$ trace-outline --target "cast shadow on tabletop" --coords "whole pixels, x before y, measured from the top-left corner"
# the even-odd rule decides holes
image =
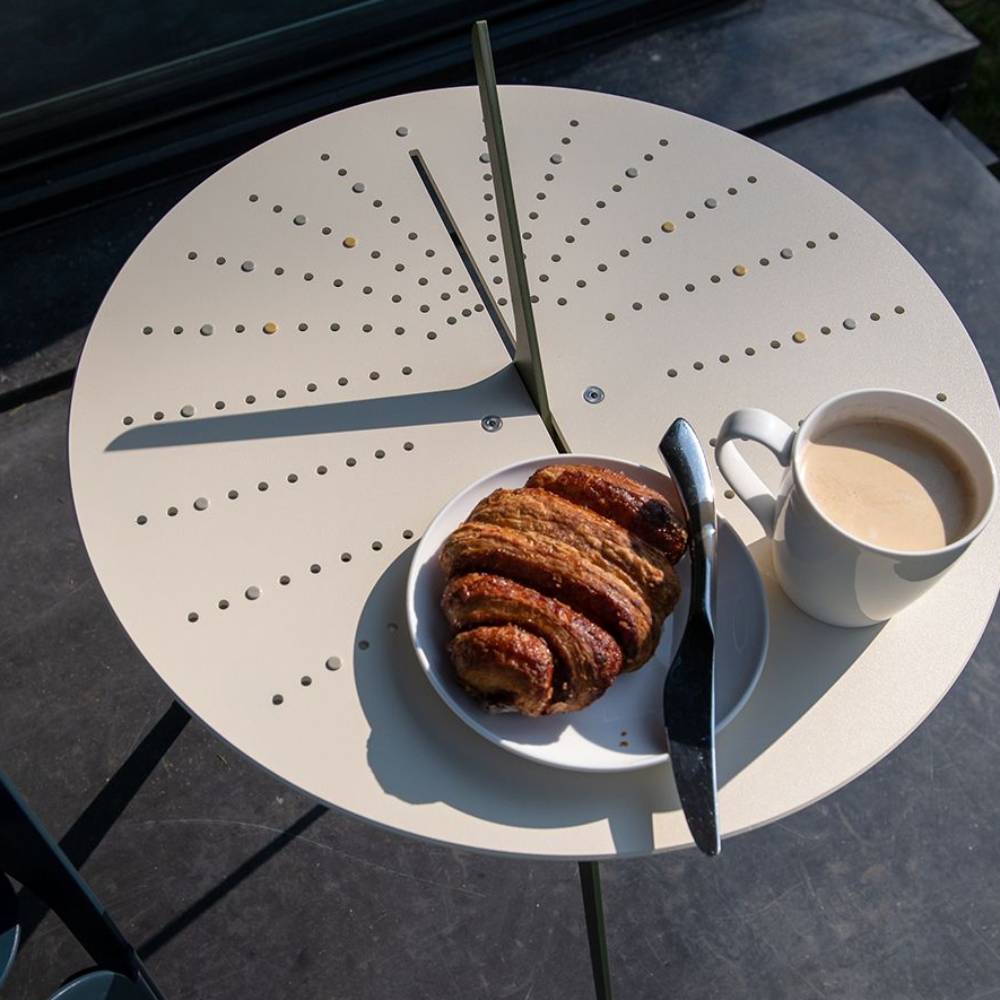
[[[405,615],[405,583],[415,545],[395,558],[373,587],[359,619],[356,650],[361,642],[371,643],[368,650],[355,653],[354,678],[359,700],[371,730],[366,755],[373,775],[388,794],[414,804],[442,802],[461,812],[490,822],[543,829],[586,824],[606,819],[617,842],[632,846],[644,840],[651,844],[650,803],[657,812],[676,808],[672,780],[657,769],[649,770],[623,788],[609,775],[587,775],[545,767],[513,755],[471,731],[441,699],[425,677],[411,645]],[[389,621],[398,625],[394,631],[387,628]]]
[[[415,544],[396,558],[375,584],[361,613],[356,638],[370,644],[372,656],[361,650],[355,655],[354,676],[359,700],[370,727],[367,763],[386,793],[413,804],[442,802],[459,811],[494,823],[543,829],[582,825],[606,819],[614,845],[631,854],[653,849],[652,815],[680,809],[669,765],[651,767],[627,774],[591,774],[555,769],[513,755],[471,731],[445,704],[427,680],[413,650],[406,625],[405,586]],[[763,541],[750,549],[768,580],[768,601],[784,603],[773,614],[769,657],[754,696],[720,738],[718,752],[719,785],[723,787],[790,728],[835,684],[877,634],[878,629],[841,629],[823,625],[817,639],[816,624],[788,602],[769,573],[770,554]]]
[[[207,417],[185,418],[134,427],[118,435],[106,446],[106,451],[123,451],[176,446],[340,433],[385,428],[479,421],[488,412],[506,418],[534,415],[535,411],[512,366],[508,365],[476,383],[455,389],[440,389],[393,396],[377,396],[340,402],[292,406],[235,414],[213,414]]]
[[[882,624],[859,628],[842,628],[819,622],[798,609],[785,595],[773,573],[770,540],[762,537],[750,545],[749,549],[765,584],[770,621],[768,656],[757,686],[747,704],[720,736],[717,747],[717,775],[720,788],[737,776],[806,714],[838,681],[860,657],[881,631]]]

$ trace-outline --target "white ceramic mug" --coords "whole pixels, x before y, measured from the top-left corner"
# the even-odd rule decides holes
[[[814,409],[797,431],[771,413],[758,409],[740,409],[727,416],[717,437],[716,460],[725,479],[754,514],[773,543],[774,570],[786,594],[800,608],[817,619],[839,626],[866,626],[888,619],[926,591],[963,553],[987,523],[996,501],[996,475],[990,455],[977,435],[964,422],[943,407],[920,396],[895,390],[867,389],[838,395]],[[862,541],[837,526],[815,505],[803,481],[802,455],[806,444],[837,425],[866,419],[889,420],[909,426],[946,444],[966,466],[975,494],[969,529],[962,537],[941,548],[918,551],[894,551]],[[766,446],[786,469],[777,497],[771,493],[737,450],[737,440],[756,441]]]

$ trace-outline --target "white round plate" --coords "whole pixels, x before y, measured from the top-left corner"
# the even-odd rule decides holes
[[[676,489],[668,474],[636,464],[600,456],[573,454],[541,457],[509,465],[472,484],[450,501],[433,520],[415,551],[407,583],[407,616],[411,637],[419,660],[434,688],[459,717],[487,739],[516,754],[550,766],[590,772],[632,771],[668,760],[662,716],[662,694],[665,675],[681,639],[688,606],[690,576],[687,556],[676,567],[684,590],[679,605],[665,623],[659,645],[652,659],[640,671],[620,676],[600,699],[579,712],[539,718],[486,711],[460,687],[446,649],[450,634],[439,605],[445,582],[437,556],[447,536],[467,517],[478,502],[498,488],[519,489],[536,469],[551,464],[595,464],[619,471],[677,501]],[[729,723],[749,699],[762,670],[768,643],[768,617],[764,589],[754,561],[735,531],[720,519],[716,629],[716,702],[717,732]]]

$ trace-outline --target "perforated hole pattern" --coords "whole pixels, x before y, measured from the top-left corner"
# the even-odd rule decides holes
[[[366,720],[353,679],[360,669],[407,661],[391,654],[408,551],[442,503],[470,481],[504,464],[552,449],[524,402],[496,325],[514,329],[497,209],[474,90],[405,97],[318,120],[277,138],[229,165],[178,206],[140,247],[95,320],[75,389],[71,434],[74,495],[84,536],[115,609],[144,652],[181,697],[224,735],[281,772],[280,747],[302,734],[301,769],[320,796],[337,802],[338,783],[306,762],[364,752]],[[860,210],[789,162],[736,135],[650,105],[570,91],[513,89],[503,95],[534,316],[546,357],[549,394],[563,432],[576,449],[635,458],[658,467],[655,446],[667,415],[684,413],[706,441],[727,411],[740,405],[765,405],[796,419],[835,390],[890,379],[964,412],[969,400],[956,374],[967,370],[970,348],[951,311],[903,251]],[[455,227],[453,239],[414,164],[419,153]],[[298,719],[329,718],[334,703],[354,744]],[[753,521],[722,489],[728,518],[745,531]],[[373,800],[364,805],[373,817],[396,823],[397,813]],[[308,746],[306,734],[322,730],[330,744]]]

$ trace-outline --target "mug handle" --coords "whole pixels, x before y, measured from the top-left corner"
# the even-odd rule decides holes
[[[726,417],[718,434],[715,453],[716,461],[724,477],[734,491],[756,517],[768,537],[773,537],[777,508],[777,499],[737,451],[736,440],[750,440],[762,444],[772,452],[784,468],[790,464],[796,431],[778,417],[765,410],[746,408],[735,411]]]

